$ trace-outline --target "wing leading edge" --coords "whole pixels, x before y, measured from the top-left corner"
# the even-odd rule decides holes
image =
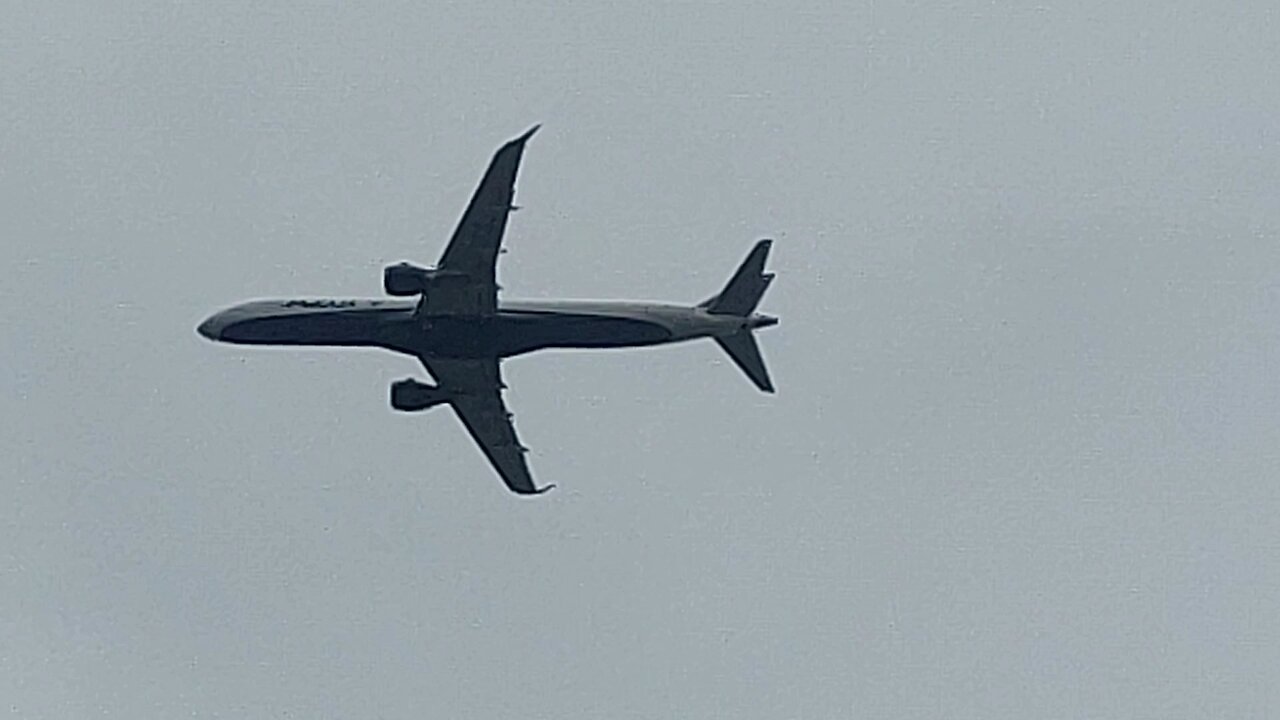
[[[496,263],[509,215],[516,208],[513,204],[514,186],[525,145],[541,125],[536,125],[519,137],[508,142],[496,152],[437,265],[437,269],[452,280],[441,284],[423,297],[419,311],[427,315],[488,315],[496,312],[497,302]]]
[[[516,435],[511,415],[503,401],[501,391],[505,386],[501,380],[499,363],[496,358],[474,359],[430,359],[422,358],[422,362],[450,397],[449,402],[473,439],[484,453],[510,490],[521,495],[537,495],[552,489],[554,485],[538,488],[534,483],[525,458],[526,448],[521,445]]]

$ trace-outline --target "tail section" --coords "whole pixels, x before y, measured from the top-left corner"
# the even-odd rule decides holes
[[[723,336],[714,338],[717,343],[731,358],[735,363],[752,381],[763,392],[774,393],[775,391],[757,344],[750,330],[744,330],[732,335]]]
[[[777,323],[776,318],[753,314],[763,295],[774,278],[774,274],[763,271],[772,240],[765,239],[758,242],[721,292],[699,305],[711,314],[743,317],[744,322],[741,329],[731,334],[714,337],[717,343],[761,391],[771,393],[775,391],[752,331],[757,328],[770,326]]]
[[[765,239],[758,242],[720,294],[702,303],[709,313],[746,316],[752,313],[773,279],[773,274],[764,272],[764,266],[772,241]]]

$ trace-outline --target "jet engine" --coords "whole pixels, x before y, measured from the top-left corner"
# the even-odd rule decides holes
[[[387,266],[384,270],[384,288],[387,294],[394,296],[412,296],[425,294],[432,279],[435,271],[430,270],[415,266],[407,262],[402,262],[395,265]]]
[[[436,386],[418,382],[411,378],[395,382],[391,386],[390,402],[392,407],[397,410],[407,412],[413,412],[425,410],[448,401],[448,393]]]

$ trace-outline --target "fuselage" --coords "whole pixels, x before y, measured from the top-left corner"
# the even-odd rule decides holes
[[[733,334],[747,328],[765,327],[777,323],[775,318],[759,314],[742,317],[707,313],[704,308],[652,303],[579,301],[513,301],[500,303],[496,314],[478,316],[420,315],[417,301],[384,299],[291,299],[252,301],[222,311],[205,320],[197,330],[208,339],[238,344],[379,347],[420,357],[508,357],[545,348],[616,348],[646,346]]]

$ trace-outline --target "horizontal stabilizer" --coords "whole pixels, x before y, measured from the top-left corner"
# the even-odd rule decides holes
[[[752,381],[760,390],[769,393],[775,392],[774,388],[754,337],[748,329],[731,335],[719,336],[713,338],[736,364]]]
[[[737,270],[720,294],[702,303],[709,313],[744,316],[752,314],[773,279],[774,275],[763,271],[772,240],[765,239],[758,242]]]

